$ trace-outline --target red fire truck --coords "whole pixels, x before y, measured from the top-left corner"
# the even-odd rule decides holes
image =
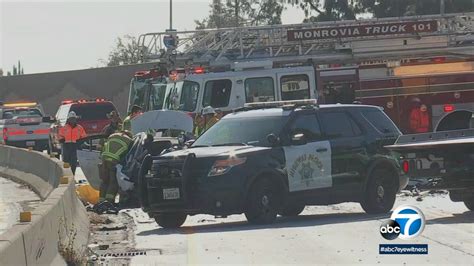
[[[159,70],[142,71],[136,74],[131,83],[129,106],[136,104],[142,106],[146,111],[160,109],[174,109],[198,114],[204,107],[209,106],[226,111],[241,107],[247,102],[317,98],[323,103],[351,103],[355,101],[382,106],[386,112],[404,132],[410,132],[410,115],[413,109],[425,104],[429,122],[428,130],[434,127],[445,113],[461,109],[474,110],[474,13],[458,14],[332,22],[176,32],[148,33],[139,37],[143,60],[147,62],[156,61]]]
[[[413,59],[397,66],[389,67],[382,65],[362,65],[355,68],[334,68],[317,71],[319,88],[322,88],[322,97],[325,102],[330,103],[340,102],[347,103],[351,100],[359,101],[365,104],[377,105],[383,107],[385,111],[404,133],[415,133],[410,126],[410,115],[414,108],[418,108],[422,105],[426,105],[429,116],[429,129],[433,129],[446,114],[457,110],[465,110],[474,111],[474,61],[450,61],[442,57],[436,57],[429,60],[423,59],[423,61]],[[328,90],[336,90],[339,99],[325,97]]]

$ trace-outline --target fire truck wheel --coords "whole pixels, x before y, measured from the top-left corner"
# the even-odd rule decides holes
[[[178,228],[184,223],[187,217],[187,215],[183,213],[166,213],[162,214],[155,214],[154,218],[158,225],[162,226],[161,227],[169,229]]]
[[[294,216],[297,216],[304,210],[305,206],[304,204],[298,203],[292,203],[294,204],[289,204],[282,209],[279,213],[282,216],[290,217]]]
[[[384,168],[376,168],[370,175],[366,190],[362,200],[360,204],[366,213],[371,214],[375,214],[388,213],[392,208],[394,204],[396,198],[397,186],[397,180],[392,171],[388,169]]]
[[[275,182],[271,182],[268,178],[259,178],[251,187],[247,199],[245,214],[248,221],[253,224],[268,224],[273,222],[276,218],[279,207],[278,193],[279,189]]]
[[[474,211],[474,196],[472,197],[471,197],[467,199],[465,199],[463,200],[465,205],[469,210]]]

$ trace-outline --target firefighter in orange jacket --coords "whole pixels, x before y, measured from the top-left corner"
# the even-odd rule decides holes
[[[83,127],[77,124],[77,116],[75,112],[71,111],[68,115],[67,121],[65,126],[59,129],[59,138],[62,145],[62,157],[63,161],[69,164],[74,175],[77,167],[77,140],[83,138],[87,136]]]
[[[413,134],[414,133],[424,133],[429,131],[429,126],[430,122],[429,119],[429,115],[427,111],[427,106],[423,104],[422,104],[413,109],[410,114],[410,128]]]

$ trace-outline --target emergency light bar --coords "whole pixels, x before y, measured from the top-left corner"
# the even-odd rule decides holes
[[[316,105],[317,107],[317,100],[315,99],[308,99],[304,100],[298,100],[280,101],[260,102],[248,103],[244,104],[244,108],[271,108],[287,106],[299,106]]]
[[[95,98],[97,99],[86,100],[88,99],[72,100],[65,100],[61,101],[61,105],[76,103],[85,103],[100,102],[104,102],[107,100],[103,98]]]
[[[21,102],[17,103],[4,103],[3,106],[6,107],[33,107],[37,105],[37,103],[35,102]]]

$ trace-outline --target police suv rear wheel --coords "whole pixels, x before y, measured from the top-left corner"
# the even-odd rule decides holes
[[[164,228],[170,228],[168,229],[178,228],[184,223],[187,217],[187,215],[182,213],[165,213],[163,214],[155,214],[154,218],[158,225],[159,225]]]
[[[278,186],[267,178],[263,178],[256,181],[252,186],[249,193],[246,206],[245,215],[247,219],[250,223],[257,224],[268,224],[273,222],[276,218],[279,205],[278,194]]]
[[[282,216],[290,217],[293,216],[297,216],[304,210],[305,206],[304,204],[298,203],[293,203],[285,206],[279,213]]]
[[[366,213],[371,214],[376,214],[385,213],[389,212],[392,208],[395,202],[397,189],[397,183],[392,171],[384,168],[378,168],[373,171],[370,176],[365,193],[364,197],[360,204]]]

